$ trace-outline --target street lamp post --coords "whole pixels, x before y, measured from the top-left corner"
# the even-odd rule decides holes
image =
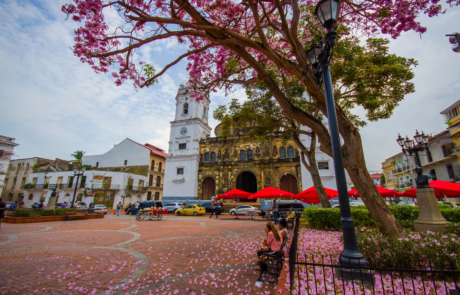
[[[76,193],[80,176],[83,176],[86,169],[84,165],[79,172],[79,170],[78,168],[74,168],[74,179],[76,175],[77,176],[77,180],[75,186],[73,198],[71,206],[72,209],[74,206],[76,195]]]
[[[361,270],[359,269],[370,265],[358,249],[355,232],[355,225],[352,219],[347,189],[347,185],[343,161],[334,97],[331,76],[329,66],[335,41],[337,34],[333,27],[338,18],[340,6],[339,0],[322,0],[316,5],[315,13],[320,21],[322,26],[327,29],[326,40],[324,45],[322,38],[320,42],[320,46],[313,44],[307,52],[307,57],[311,66],[316,69],[315,77],[319,85],[321,85],[321,77],[324,82],[324,88],[331,141],[335,174],[340,206],[341,218],[341,227],[343,231],[344,245],[344,249],[340,256],[339,265],[343,267],[337,268],[337,273],[345,280],[362,280],[365,282],[373,284],[374,278],[371,272]]]
[[[414,145],[414,140],[410,140],[406,135],[406,140],[398,134],[397,141],[401,148],[404,154],[409,153],[409,155],[415,154],[417,179],[419,179],[423,172],[421,168],[422,166],[418,152],[426,150],[427,152],[429,151],[428,147],[428,143],[429,137],[422,131],[421,135],[416,129],[416,133],[414,137],[415,140],[418,145]],[[430,187],[425,183],[420,183],[415,180],[418,188],[425,188]]]
[[[445,35],[449,37],[449,41],[452,45],[453,44],[452,50],[455,52],[459,53],[460,51],[460,33],[456,32],[457,33],[449,34]]]

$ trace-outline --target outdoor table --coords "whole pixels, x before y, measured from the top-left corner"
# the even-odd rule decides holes
[[[246,213],[246,220],[248,217],[251,221],[252,220],[254,215],[255,215],[255,210],[248,210]]]

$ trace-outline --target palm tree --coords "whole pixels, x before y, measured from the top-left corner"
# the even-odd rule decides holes
[[[77,162],[81,163],[82,158],[85,153],[84,151],[76,151],[72,154],[70,155],[75,158],[77,161]]]

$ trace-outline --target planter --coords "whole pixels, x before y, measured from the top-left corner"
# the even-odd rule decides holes
[[[13,217],[7,216],[1,220],[3,221],[1,222],[8,223],[35,223],[39,222],[60,221],[66,221],[65,216],[52,216],[30,217]],[[70,220],[78,220],[93,219],[104,218],[106,214],[88,214],[88,216],[87,216],[80,214],[71,217]]]

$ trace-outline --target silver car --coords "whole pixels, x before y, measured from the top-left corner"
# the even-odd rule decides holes
[[[165,207],[168,211],[170,213],[176,213],[174,212],[178,209],[181,209],[182,207],[182,203],[176,202],[170,202],[172,203],[167,203],[165,206]]]
[[[230,214],[234,216],[237,215],[246,215],[248,211],[251,211],[258,212],[258,209],[255,207],[247,205],[244,205],[237,207],[230,210],[229,211]]]
[[[104,205],[93,205],[94,211],[96,213],[100,213],[107,214],[107,207]]]

